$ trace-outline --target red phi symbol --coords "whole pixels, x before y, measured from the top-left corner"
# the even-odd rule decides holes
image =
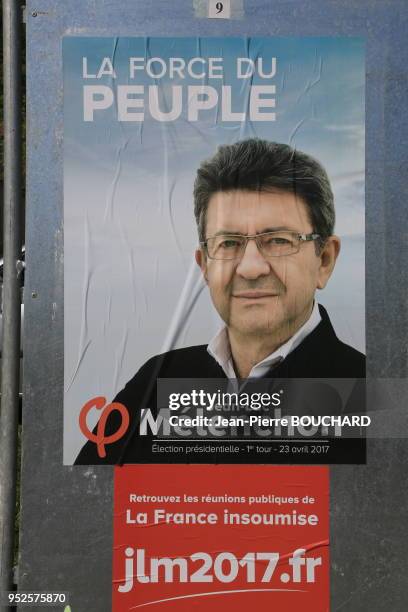
[[[82,433],[90,440],[97,444],[97,450],[99,458],[106,458],[105,444],[110,444],[117,441],[124,435],[128,428],[130,419],[129,414],[125,406],[119,403],[115,402],[106,405],[106,397],[99,396],[91,399],[82,407],[79,418],[79,425]],[[122,420],[121,425],[115,433],[105,437],[105,431],[106,423],[110,415],[115,410],[121,413]],[[87,415],[92,408],[103,410],[97,425],[96,434],[89,430],[87,423]]]

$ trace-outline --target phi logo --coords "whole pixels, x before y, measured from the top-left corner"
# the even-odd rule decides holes
[[[105,445],[113,443],[122,438],[128,428],[130,419],[128,411],[124,405],[114,402],[106,405],[106,397],[99,396],[91,399],[82,407],[79,418],[79,425],[82,433],[91,441],[97,445],[97,450],[99,458],[105,458],[106,454]],[[106,436],[105,431],[107,421],[110,415],[114,411],[118,411],[121,416],[121,423],[116,432],[110,435]],[[87,423],[87,419],[88,413],[94,408],[103,411],[97,425],[96,434],[89,430]]]

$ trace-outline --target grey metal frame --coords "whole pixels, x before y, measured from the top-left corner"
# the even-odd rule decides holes
[[[20,339],[20,282],[18,276],[18,265],[20,250],[21,218],[21,190],[22,178],[21,155],[21,76],[20,37],[22,13],[20,4],[14,0],[3,0],[4,121],[4,256],[3,279],[3,317],[1,398],[0,419],[0,593],[10,589],[13,581],[12,567],[13,563],[14,521],[16,489],[18,424],[19,398]],[[0,610],[7,609],[0,604]]]

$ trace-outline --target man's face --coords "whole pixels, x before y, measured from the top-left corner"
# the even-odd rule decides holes
[[[196,252],[196,259],[201,268],[209,288],[214,305],[230,331],[246,335],[272,333],[283,343],[310,315],[316,288],[324,287],[332,271],[339,248],[339,238],[331,237],[322,252],[317,256],[314,242],[301,243],[299,253],[277,257],[266,257],[259,251],[255,240],[249,240],[241,258],[234,260],[216,260],[208,258],[202,248]],[[253,235],[277,229],[286,229],[302,234],[312,233],[313,229],[309,219],[305,202],[300,198],[288,192],[252,192],[236,190],[228,192],[218,192],[211,197],[207,211],[206,238],[222,233]]]

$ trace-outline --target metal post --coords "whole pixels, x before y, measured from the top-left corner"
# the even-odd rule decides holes
[[[21,188],[22,179],[21,166],[21,101],[20,78],[21,73],[20,50],[21,7],[19,0],[3,0],[4,119],[4,257],[3,280],[3,333],[2,356],[2,388],[0,418],[0,593],[11,589],[12,581],[14,517],[16,490],[18,418],[19,396],[20,318],[20,291],[17,267],[20,248]],[[7,611],[8,607],[0,605],[0,612]]]

